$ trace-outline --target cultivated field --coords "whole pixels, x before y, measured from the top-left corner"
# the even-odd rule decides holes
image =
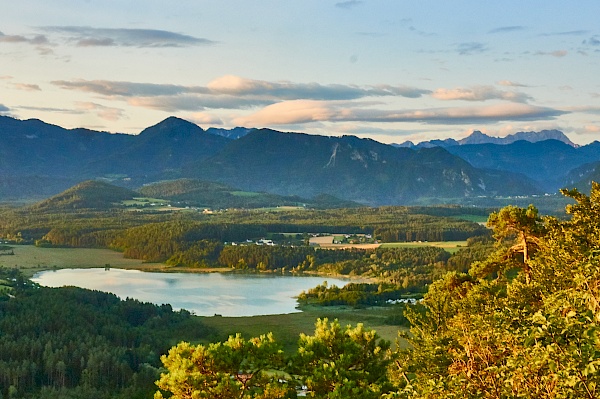
[[[141,260],[125,259],[121,253],[105,249],[67,248],[42,248],[29,245],[18,245],[14,246],[14,255],[9,255],[0,257],[0,265],[8,267],[16,267],[20,269],[26,277],[30,277],[34,274],[39,271],[57,268],[85,268],[104,267],[108,264],[112,267],[118,268],[143,269],[151,265],[144,264]]]
[[[467,246],[467,241],[451,241],[429,242],[403,242],[374,244],[332,244],[336,236],[331,235],[329,236],[310,237],[310,244],[318,245],[321,248],[337,249],[356,248],[369,249],[381,247],[384,248],[393,248],[400,247],[413,248],[430,246],[442,248],[448,252],[453,253],[457,251],[461,248]]]
[[[384,248],[393,248],[400,247],[413,248],[430,246],[442,248],[448,252],[453,253],[457,251],[462,248],[467,246],[467,241],[441,241],[439,242],[406,242],[388,243],[384,243],[380,245]]]

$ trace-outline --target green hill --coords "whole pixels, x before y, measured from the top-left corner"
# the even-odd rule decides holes
[[[176,179],[178,180],[163,181],[147,185],[139,189],[140,194],[148,197],[168,199],[172,201],[184,203],[188,205],[211,208],[254,208],[284,206],[294,206],[303,205],[320,208],[356,207],[360,205],[351,201],[344,201],[329,195],[320,195],[311,200],[295,196],[284,196],[261,192],[243,191],[225,184],[194,179]]]
[[[61,193],[31,206],[32,210],[53,211],[61,211],[81,209],[105,209],[112,208],[122,201],[130,199],[139,196],[136,192],[99,181],[88,180],[78,184]]]

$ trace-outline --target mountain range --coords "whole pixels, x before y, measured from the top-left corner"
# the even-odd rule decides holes
[[[528,132],[519,132],[503,137],[496,137],[488,135],[476,130],[472,134],[465,138],[457,140],[451,138],[442,140],[434,140],[426,141],[415,144],[409,141],[399,144],[392,144],[395,146],[402,147],[415,148],[448,147],[462,145],[497,144],[502,145],[511,144],[518,141],[525,141],[533,143],[549,140],[557,140],[573,147],[578,147],[562,132],[558,130],[543,130],[539,132],[532,131]]]
[[[600,142],[578,147],[559,131],[520,133],[514,136],[528,140],[507,139],[499,143],[481,142],[490,137],[477,132],[468,138],[454,143],[446,140],[443,145],[397,146],[351,136],[334,137],[282,132],[269,129],[203,129],[192,123],[172,116],[136,135],[114,134],[83,129],[66,129],[37,120],[20,120],[0,115],[0,199],[47,196],[58,193],[79,182],[92,179],[105,181],[136,190],[146,184],[183,178],[217,182],[242,190],[308,198],[324,195],[369,205],[410,204],[432,199],[441,202],[451,198],[530,195],[554,191],[567,181],[573,183],[574,176],[585,182],[588,176],[581,171],[576,176],[568,173],[600,160]]]

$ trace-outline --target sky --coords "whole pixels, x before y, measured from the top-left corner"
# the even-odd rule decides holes
[[[35,118],[68,128],[83,127],[97,130],[134,134],[172,115],[205,127],[265,127],[285,131],[337,136],[354,135],[387,143],[465,137],[475,130],[500,137],[520,131],[561,130],[579,145],[600,139],[600,0],[465,1],[343,0],[208,0],[25,0],[0,9],[0,114],[22,119]]]

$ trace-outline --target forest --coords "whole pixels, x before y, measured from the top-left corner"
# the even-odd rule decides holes
[[[10,283],[13,298],[3,295],[0,301],[0,398],[149,398],[155,388],[154,381],[159,377],[160,357],[177,340],[196,340],[210,337],[213,332],[187,311],[173,311],[170,305],[157,306],[130,299],[122,300],[111,294],[72,287],[56,289],[37,286],[21,276],[18,270],[0,267],[0,279]]]

